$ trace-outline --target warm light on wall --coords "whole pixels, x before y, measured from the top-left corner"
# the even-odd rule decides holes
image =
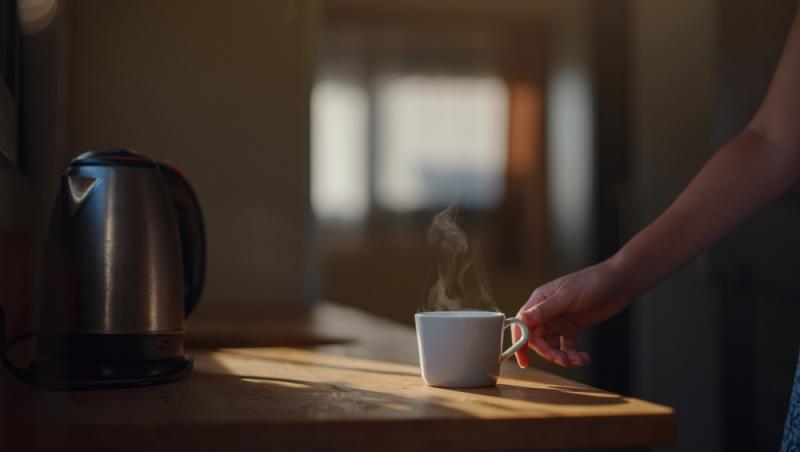
[[[509,121],[508,154],[509,161],[508,166],[511,183],[520,178],[529,177],[536,173],[537,167],[541,160],[542,146],[541,128],[543,112],[543,103],[541,89],[530,81],[511,81],[509,85],[509,106],[510,114]]]

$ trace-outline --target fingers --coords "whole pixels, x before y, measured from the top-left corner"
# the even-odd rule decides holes
[[[518,366],[523,369],[527,367],[529,363],[529,359],[527,353],[526,347],[523,347],[518,350],[515,353],[516,358]],[[521,338],[522,332],[520,331],[520,327],[516,325],[512,325],[511,334],[512,338],[512,342],[515,343]]]
[[[551,296],[540,301],[528,309],[521,312],[523,320],[528,324],[533,326],[545,324],[566,311],[570,299],[563,291],[559,291]]]
[[[584,328],[564,314],[571,312],[570,306],[575,301],[573,292],[564,284],[563,280],[557,280],[535,290],[529,299],[520,310],[518,315],[529,327],[530,335],[528,346],[544,359],[564,367],[575,366],[582,366],[588,364],[591,360],[588,354],[577,350],[576,345],[576,339]],[[526,367],[529,363],[528,356],[518,352],[517,359],[520,367]],[[514,335],[515,340],[520,336]]]
[[[540,356],[546,360],[564,367],[570,366],[567,354],[560,350],[560,345],[557,336],[549,335],[545,326],[541,326],[533,329],[530,335],[528,345]]]
[[[577,351],[576,344],[576,337],[561,336],[560,339],[561,345],[560,350],[565,353],[571,366],[581,367],[587,364],[591,361],[588,353]]]
[[[548,291],[546,286],[536,288],[524,305],[520,308],[520,312],[527,310],[546,299],[549,295],[549,291]]]
[[[547,329],[550,335],[559,336],[566,336],[572,338],[577,338],[584,329],[567,317],[563,316],[558,316],[547,322]]]
[[[564,278],[559,278],[541,286],[534,290],[527,301],[520,309],[520,311],[528,310],[551,296],[559,290],[563,285]]]
[[[528,347],[532,349],[541,357],[546,360],[563,367],[579,367],[584,366],[590,363],[591,359],[589,354],[584,352],[578,351],[576,341],[577,335],[564,335],[553,329],[548,324],[531,328],[531,332],[528,344]],[[525,360],[526,366],[529,362],[529,359],[526,355]],[[562,326],[559,328],[566,328],[568,327]]]

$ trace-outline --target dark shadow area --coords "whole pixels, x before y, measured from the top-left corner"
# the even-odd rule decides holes
[[[558,385],[550,385],[549,388],[564,391],[572,392],[576,393],[599,394],[604,394],[608,395],[609,393],[606,391],[590,387],[578,387]]]

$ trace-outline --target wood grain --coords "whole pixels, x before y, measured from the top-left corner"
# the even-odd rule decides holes
[[[190,448],[204,450],[311,450],[468,450],[654,446],[675,442],[675,415],[670,408],[605,392],[533,369],[518,371],[507,365],[496,388],[457,390],[426,387],[422,382],[416,361],[413,329],[377,319],[360,312],[324,303],[312,313],[265,317],[247,315],[222,321],[219,315],[201,317],[191,330],[196,340],[205,344],[225,330],[220,324],[236,325],[241,335],[273,323],[289,330],[295,324],[294,337],[306,336],[302,343],[318,344],[310,348],[281,346],[237,347],[193,351],[197,370],[186,380],[169,385],[110,391],[68,392],[41,391],[4,378],[4,388],[13,390],[15,401],[28,409],[24,416],[4,419],[6,427],[13,424],[16,440],[36,438],[36,447],[81,450],[170,450]],[[268,343],[271,336],[262,334],[261,340]]]

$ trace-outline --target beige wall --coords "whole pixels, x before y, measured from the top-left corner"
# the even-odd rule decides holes
[[[309,90],[311,68],[310,41],[311,11],[307,0],[272,1],[240,0],[233,2],[178,0],[83,0],[70,3],[67,148],[72,155],[87,149],[110,146],[129,146],[154,158],[170,160],[186,171],[201,201],[206,221],[209,255],[205,302],[257,304],[309,301],[316,297],[310,244],[309,169]]]

